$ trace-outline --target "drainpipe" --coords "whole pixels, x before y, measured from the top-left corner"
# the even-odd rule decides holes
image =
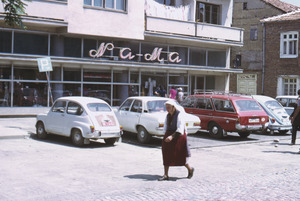
[[[263,61],[262,68],[262,94],[264,94],[264,85],[265,69],[265,27],[264,23],[262,23],[263,31],[263,59],[262,63]]]

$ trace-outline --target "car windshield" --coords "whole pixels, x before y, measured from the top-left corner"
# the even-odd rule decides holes
[[[255,100],[237,100],[239,101],[235,101],[235,102],[238,107],[240,111],[262,111],[261,107],[258,104]]]
[[[90,103],[88,104],[87,105],[88,109],[93,112],[107,112],[111,111],[111,109],[107,104],[103,103]]]
[[[272,110],[279,109],[283,108],[282,107],[278,102],[279,101],[272,100],[270,101],[265,102],[266,107]]]
[[[166,109],[164,103],[168,100],[159,100],[155,101],[149,101],[147,102],[147,106],[149,113],[158,112],[166,112]]]

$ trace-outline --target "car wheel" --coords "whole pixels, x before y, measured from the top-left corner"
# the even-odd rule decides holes
[[[140,126],[138,129],[138,132],[137,137],[139,142],[144,144],[149,142],[151,138],[151,136],[144,127]]]
[[[116,143],[116,138],[111,138],[107,139],[104,139],[105,143],[108,145],[114,145],[115,141]]]
[[[45,139],[47,136],[47,134],[45,130],[44,125],[42,122],[38,122],[36,126],[36,133],[38,138],[41,139]]]
[[[209,127],[209,135],[214,138],[223,138],[224,136],[223,137],[223,132],[224,130],[216,123],[211,123]]]
[[[290,130],[279,130],[279,134],[285,134]]]
[[[84,142],[84,137],[83,139],[82,134],[80,130],[78,129],[73,129],[72,131],[71,138],[74,145],[79,146],[83,146]]]
[[[247,138],[250,134],[250,132],[238,132],[238,134],[239,134],[241,138]]]

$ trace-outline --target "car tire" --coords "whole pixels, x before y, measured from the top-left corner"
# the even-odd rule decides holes
[[[36,133],[38,138],[41,139],[45,139],[47,136],[47,132],[45,130],[44,124],[42,122],[38,122],[36,126]]]
[[[241,138],[246,138],[252,133],[248,132],[238,132],[238,134],[239,134]]]
[[[83,146],[84,142],[84,137],[83,139],[82,134],[80,130],[78,129],[73,129],[72,132],[71,136],[72,142],[74,145],[79,146]]]
[[[116,143],[116,138],[107,138],[109,139],[104,139],[105,143],[108,145],[114,145],[115,141]]]
[[[140,143],[144,144],[148,143],[151,139],[151,136],[144,127],[140,126],[138,129],[137,138]]]
[[[214,138],[222,138],[224,137],[223,134],[224,131],[221,126],[220,126],[216,123],[211,123],[209,126],[209,135]]]
[[[286,134],[289,130],[279,130],[279,134],[284,135],[282,134]]]

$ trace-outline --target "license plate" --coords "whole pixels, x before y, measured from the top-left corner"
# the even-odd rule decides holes
[[[254,118],[256,119],[249,119],[249,123],[259,123],[259,118]]]

